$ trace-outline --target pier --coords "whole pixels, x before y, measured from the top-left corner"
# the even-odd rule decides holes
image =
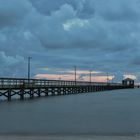
[[[4,98],[5,99],[9,101],[11,101],[15,97],[21,100],[23,100],[26,98],[31,98],[45,96],[57,96],[64,95],[75,94],[86,93],[103,91],[110,90],[125,89],[130,88],[134,88],[134,85],[129,84],[129,85],[119,83],[115,83],[95,82],[73,81],[54,80],[48,80],[32,79],[14,78],[0,78],[0,100]]]

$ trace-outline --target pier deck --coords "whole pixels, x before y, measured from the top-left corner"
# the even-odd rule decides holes
[[[11,101],[11,99],[15,96],[23,101],[26,97],[33,98],[36,96],[40,97],[43,96],[47,96],[66,95],[73,94],[86,93],[93,92],[110,90],[125,89],[130,88],[134,88],[134,86],[128,85],[123,85],[119,83],[114,83],[94,82],[72,81],[54,80],[48,80],[32,79],[14,78],[0,78],[0,98],[6,98],[6,100]]]

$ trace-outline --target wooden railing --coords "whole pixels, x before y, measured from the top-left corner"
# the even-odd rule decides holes
[[[123,84],[117,83],[112,83],[98,82],[94,82],[78,81],[72,81],[56,80],[48,80],[36,79],[32,79],[16,78],[0,78],[0,87],[1,89],[6,88],[22,88],[20,87],[24,88],[39,87],[43,87],[48,86],[46,87],[55,86],[82,86],[97,85],[113,85],[111,86],[115,85],[118,86]]]

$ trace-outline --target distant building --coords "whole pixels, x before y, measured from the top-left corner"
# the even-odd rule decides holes
[[[127,79],[122,80],[122,84],[126,86],[134,86],[134,80],[130,78],[125,78]]]

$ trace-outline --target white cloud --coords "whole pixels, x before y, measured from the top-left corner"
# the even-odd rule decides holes
[[[123,75],[124,77],[124,79],[129,78],[133,79],[134,80],[138,79],[137,78],[137,76],[132,74],[127,74]]]
[[[0,59],[1,67],[6,66],[8,66],[18,64],[23,62],[25,60],[20,56],[19,55],[13,56],[7,56],[4,52],[0,52]]]
[[[79,28],[81,28],[88,25],[89,21],[88,23],[88,20],[78,19],[72,19],[67,21],[63,24],[64,30],[69,31],[74,27],[75,28],[81,27]]]

